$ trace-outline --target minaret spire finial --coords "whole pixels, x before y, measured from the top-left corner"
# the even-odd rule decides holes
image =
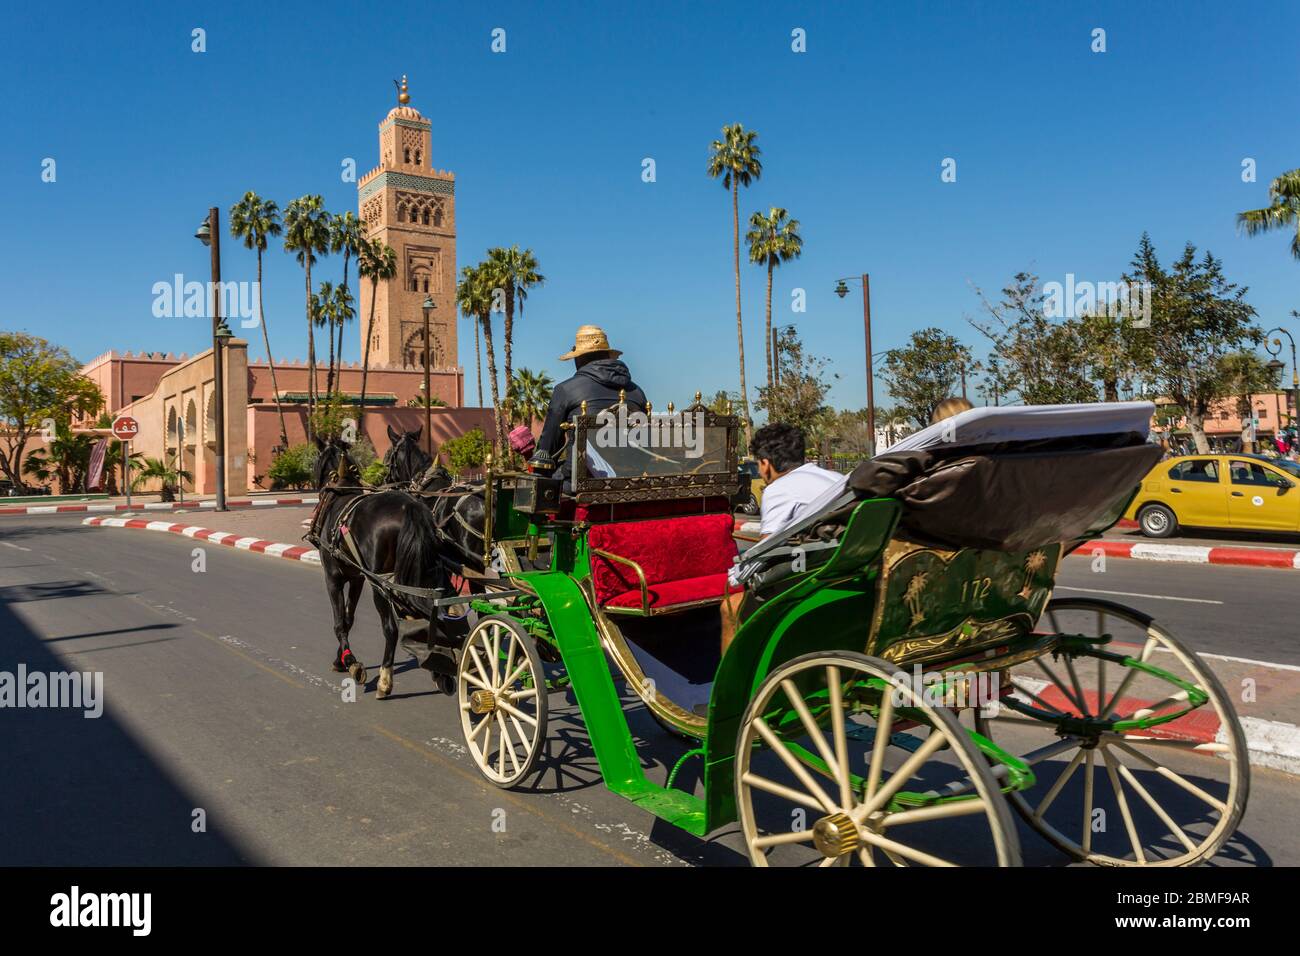
[[[400,86],[396,80],[394,84],[398,89],[398,93],[397,98],[399,105],[407,105],[410,101],[410,97],[408,92],[407,77],[404,73],[400,82]]]

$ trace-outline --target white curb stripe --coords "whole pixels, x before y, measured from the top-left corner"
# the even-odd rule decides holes
[[[1160,561],[1174,561],[1190,563],[1209,563],[1211,547],[1180,545],[1161,545],[1136,543],[1131,547],[1130,558]]]
[[[263,553],[277,557],[282,555],[294,545],[284,543],[274,543],[265,548]]]
[[[244,550],[248,550],[253,544],[263,540],[257,537],[243,537],[235,541],[233,546],[237,549]]]
[[[47,514],[58,513],[58,506],[32,506],[27,509],[27,514]]]
[[[1251,765],[1273,768],[1291,774],[1300,774],[1300,728],[1293,724],[1244,716],[1241,720],[1246,737]],[[1221,727],[1216,739],[1220,742],[1226,742],[1225,732]]]

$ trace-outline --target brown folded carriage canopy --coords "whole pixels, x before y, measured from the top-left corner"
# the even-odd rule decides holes
[[[861,497],[894,497],[903,503],[899,533],[919,543],[951,550],[968,548],[1017,552],[1092,536],[1116,522],[1140,481],[1161,456],[1161,449],[1136,434],[1088,436],[963,448],[885,454],[861,465],[849,476],[848,485]]]

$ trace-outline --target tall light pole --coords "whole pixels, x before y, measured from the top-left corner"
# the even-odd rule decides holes
[[[1285,335],[1290,343],[1292,359],[1292,386],[1288,404],[1288,411],[1293,427],[1296,423],[1296,416],[1300,411],[1300,371],[1297,367],[1296,358],[1296,346],[1294,338],[1288,330],[1280,327],[1268,331],[1267,335],[1272,335],[1275,331]],[[1273,338],[1270,343],[1266,341],[1266,348],[1270,354],[1276,357],[1280,353],[1282,344],[1280,338]],[[1292,311],[1294,317],[1300,318],[1300,313]]]
[[[865,273],[860,276],[863,294],[863,314],[865,343],[867,402],[868,447],[870,458],[875,456],[875,420],[872,347],[871,336],[871,323],[869,281],[869,275]],[[834,292],[842,299],[846,297],[849,291],[847,283],[855,280],[851,277],[838,279]]]
[[[208,216],[195,233],[195,237],[211,250],[212,324],[214,375],[214,409],[216,421],[215,436],[215,478],[217,486],[216,511],[226,511],[226,454],[224,400],[224,366],[222,344],[233,335],[221,317],[221,290],[218,207],[211,207]]]
[[[430,321],[431,315],[436,306],[431,296],[427,296],[422,306],[424,323],[424,390],[426,451],[432,458],[431,413],[431,396],[430,373],[431,354],[430,343]]]

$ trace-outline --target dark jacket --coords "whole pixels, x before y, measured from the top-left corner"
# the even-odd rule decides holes
[[[619,359],[599,359],[582,366],[572,377],[560,383],[555,387],[542,431],[537,446],[538,451],[545,451],[556,460],[558,474],[567,475],[569,471],[567,453],[562,462],[556,457],[568,440],[568,432],[559,426],[580,413],[581,405],[584,400],[588,403],[587,414],[594,415],[617,402],[622,390],[630,410],[645,412],[646,398],[644,392],[633,382],[626,364]]]

